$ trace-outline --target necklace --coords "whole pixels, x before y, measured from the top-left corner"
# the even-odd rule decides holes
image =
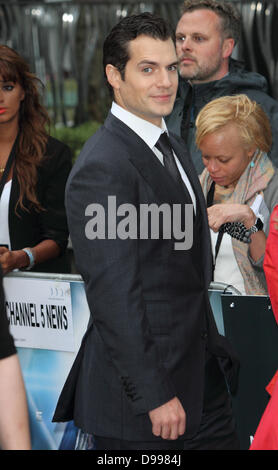
[[[0,167],[0,174],[3,173],[4,173],[5,167]]]

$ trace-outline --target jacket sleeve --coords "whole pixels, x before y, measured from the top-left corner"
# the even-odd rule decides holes
[[[49,239],[54,240],[59,246],[62,254],[66,249],[68,242],[68,228],[64,201],[65,195],[65,188],[72,164],[72,158],[70,148],[55,139],[51,139],[49,146],[48,144],[47,154],[42,167],[40,183],[42,184],[43,190],[41,197],[41,203],[44,209],[39,216],[40,231],[42,240]]]

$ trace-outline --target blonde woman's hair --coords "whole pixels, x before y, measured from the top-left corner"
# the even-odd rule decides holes
[[[243,141],[244,147],[248,148],[254,144],[258,149],[267,153],[270,151],[272,144],[272,135],[270,123],[266,114],[263,110],[260,105],[253,101],[243,94],[222,97],[211,101],[201,110],[196,119],[196,143],[199,148],[201,142],[206,135],[216,132],[223,128],[229,124],[235,124],[238,128]]]

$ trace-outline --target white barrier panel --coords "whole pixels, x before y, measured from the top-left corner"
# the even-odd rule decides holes
[[[70,282],[58,281],[54,279],[31,279],[10,277],[6,277],[3,282],[5,291],[6,303],[6,310],[10,325],[10,330],[14,338],[16,347],[35,348],[75,352],[73,329]]]
[[[4,279],[7,313],[12,322],[11,331],[15,338],[26,389],[28,403],[33,450],[43,450],[74,449],[76,430],[72,423],[52,423],[52,419],[59,396],[67,376],[78,350],[89,319],[89,311],[83,283],[81,276],[75,275],[60,275],[40,273],[25,273],[20,272],[7,275]],[[29,325],[19,325],[20,314],[15,312],[15,301],[19,310],[19,303],[33,304],[29,309]],[[68,329],[60,327],[66,325],[66,320],[61,317],[58,321],[57,313],[60,306],[66,307]],[[15,313],[10,315],[13,308]],[[42,313],[46,315],[43,320]],[[13,307],[10,302],[14,302]]]
[[[28,402],[33,450],[40,450],[73,449],[77,431],[72,422],[66,423],[52,423],[52,419],[59,396],[77,352],[86,329],[89,318],[89,311],[83,282],[80,275],[71,275],[19,272],[14,272],[4,277],[4,286],[6,298],[6,310],[11,323],[10,328],[16,343],[26,388]],[[227,289],[225,285],[213,285],[210,297],[220,334],[224,334],[221,304],[221,294]]]

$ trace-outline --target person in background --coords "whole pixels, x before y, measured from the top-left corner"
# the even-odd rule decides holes
[[[194,164],[199,175],[204,168],[200,152],[195,143],[195,121],[199,112],[209,101],[225,95],[244,94],[248,95],[250,99],[256,101],[261,106],[268,116],[272,127],[273,143],[269,156],[273,163],[278,167],[278,102],[268,95],[268,87],[266,79],[260,74],[245,70],[243,63],[231,58],[235,46],[240,39],[241,23],[240,14],[236,7],[229,3],[212,0],[185,0],[182,9],[182,14],[176,28],[176,48],[179,61],[179,68],[180,78],[178,92],[173,111],[166,119],[169,130],[181,136],[187,144]]]
[[[4,304],[4,294],[2,282],[2,270],[0,265],[0,448],[3,450],[31,450],[31,443],[27,403],[25,389],[19,361],[13,338],[9,331],[9,327]]]
[[[67,146],[48,135],[47,128],[49,120],[46,110],[40,103],[39,88],[40,80],[30,72],[28,64],[17,52],[5,45],[0,45],[0,263],[5,274],[16,269],[31,269],[44,272],[69,272],[66,250],[68,239],[68,232],[64,202],[65,185],[71,168],[71,152]]]
[[[263,265],[267,283],[269,296],[271,301],[272,307],[273,312],[278,324],[278,203],[274,208],[271,216],[270,223],[269,234],[266,246],[265,256]]]
[[[266,389],[270,396],[270,399],[262,416],[255,433],[254,438],[250,447],[250,450],[278,450],[278,369]],[[278,326],[278,205],[276,205],[273,210],[270,221],[269,235],[267,241],[264,262],[264,269],[271,303],[274,316]]]
[[[268,157],[268,153],[271,147],[271,130],[269,121],[265,113],[260,106],[245,95],[236,95],[219,98],[208,103],[200,112],[196,121],[196,143],[201,152],[205,168],[200,177],[200,181],[207,201],[209,226],[211,230],[212,246],[214,257],[214,281],[222,282],[235,286],[242,294],[255,295],[267,295],[267,287],[263,269],[263,265],[267,236],[269,228],[269,216],[278,201],[278,172]]]

